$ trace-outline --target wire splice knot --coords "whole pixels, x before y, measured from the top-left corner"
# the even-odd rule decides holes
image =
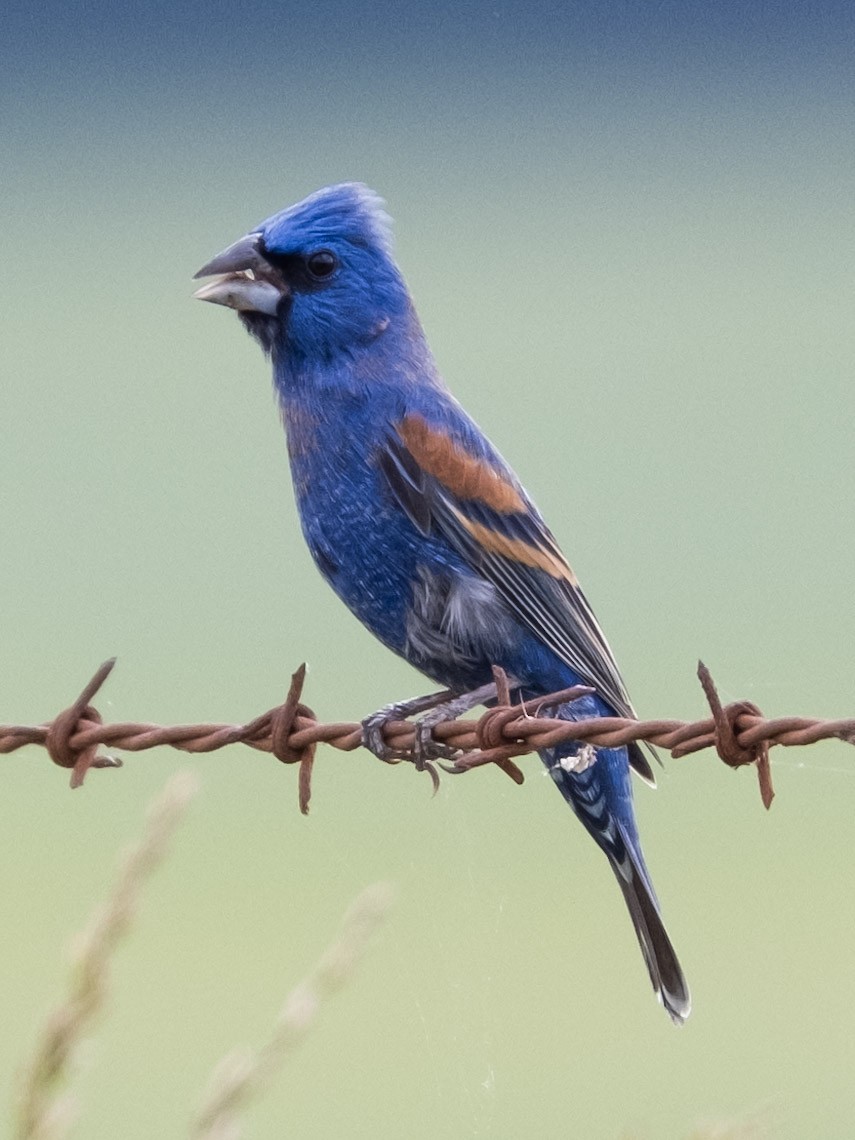
[[[103,720],[100,714],[89,702],[98,691],[115,666],[116,658],[111,658],[102,664],[71,706],[56,716],[47,729],[44,743],[51,760],[59,766],[71,770],[70,786],[73,790],[83,784],[87,771],[91,768],[113,768],[123,766],[120,759],[98,754],[98,741],[75,746],[74,737],[78,732],[102,725]]]
[[[725,764],[734,769],[748,765],[756,765],[761,798],[765,808],[769,809],[774,798],[769,757],[769,743],[763,739],[747,746],[740,744],[737,733],[739,719],[743,716],[762,718],[762,712],[756,704],[745,700],[731,703],[723,707],[710,672],[703,662],[699,660],[697,673],[712,713],[714,725],[714,746],[719,757]]]

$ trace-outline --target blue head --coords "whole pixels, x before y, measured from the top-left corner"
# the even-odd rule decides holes
[[[357,355],[392,327],[411,326],[415,318],[405,284],[392,257],[390,222],[377,195],[360,183],[344,183],[320,190],[270,218],[205,265],[195,276],[221,275],[196,293],[197,297],[237,309],[244,324],[274,358],[313,365]]]

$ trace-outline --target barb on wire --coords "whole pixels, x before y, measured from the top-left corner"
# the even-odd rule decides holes
[[[453,752],[455,759],[444,770],[456,775],[487,764],[495,764],[519,784],[524,776],[512,759],[570,740],[608,748],[640,741],[667,751],[676,759],[712,747],[728,767],[756,766],[763,804],[768,809],[774,796],[768,752],[771,745],[804,746],[829,738],[855,744],[855,718],[828,721],[802,717],[765,718],[757,706],[745,700],[722,706],[708,668],[699,662],[698,673],[712,716],[692,722],[673,719],[642,720],[620,717],[600,717],[567,721],[542,715],[544,711],[577,699],[591,690],[579,686],[513,705],[507,677],[501,669],[494,669],[496,681],[487,697],[498,702],[477,720],[448,719],[432,725],[432,740]],[[294,673],[284,703],[245,724],[197,724],[168,726],[137,722],[106,724],[90,702],[115,666],[115,658],[104,663],[71,706],[43,725],[0,725],[0,753],[10,753],[27,745],[41,745],[57,765],[71,770],[71,787],[80,787],[89,768],[121,767],[121,760],[98,752],[101,746],[135,752],[165,745],[191,754],[209,752],[238,743],[272,754],[284,764],[299,764],[299,809],[308,813],[315,751],[320,742],[347,753],[364,745],[363,724],[356,722],[321,723],[301,698],[306,672],[304,664]],[[407,720],[393,719],[383,724],[383,739],[388,748],[415,762],[424,727]]]

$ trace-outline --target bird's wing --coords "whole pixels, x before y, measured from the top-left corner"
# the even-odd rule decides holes
[[[418,529],[427,535],[434,527],[470,565],[492,583],[516,618],[546,645],[621,716],[635,715],[611,650],[571,568],[546,525],[506,468],[479,456],[441,428],[433,427],[421,416],[409,415],[397,423],[379,456],[379,465],[398,503]],[[633,766],[649,779],[652,774],[639,749],[633,749]]]

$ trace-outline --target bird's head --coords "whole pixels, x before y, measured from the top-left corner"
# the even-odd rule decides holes
[[[394,322],[400,322],[411,309],[406,288],[391,255],[390,220],[382,208],[382,201],[368,188],[355,182],[325,188],[264,221],[205,265],[195,277],[217,276],[194,294],[197,298],[234,308],[266,352],[316,362],[354,353],[380,336]]]

